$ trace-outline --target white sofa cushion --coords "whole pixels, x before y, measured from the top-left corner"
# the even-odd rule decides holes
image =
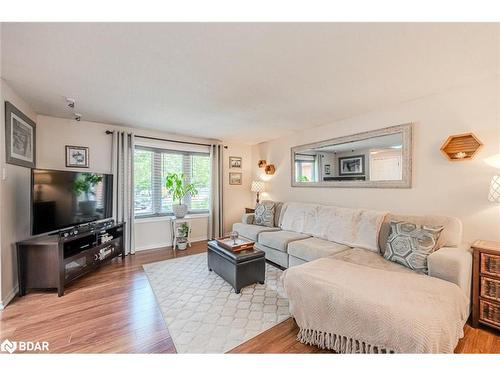
[[[286,231],[282,230],[280,231],[268,232],[264,232],[260,233],[259,238],[259,243],[266,246],[283,252],[287,252],[287,247],[290,242],[304,239],[310,237],[304,234],[298,233],[291,231]]]
[[[289,231],[293,231],[308,234],[315,237],[346,245],[350,247],[359,247],[378,252],[379,250],[379,232],[387,212],[378,211],[312,204],[291,202],[284,205],[281,223],[281,229]]]
[[[280,229],[275,227],[267,227],[258,225],[241,223],[234,223],[232,230],[238,232],[240,236],[250,239],[257,242],[259,234],[265,232],[280,231]]]
[[[320,258],[332,255],[348,249],[350,248],[348,246],[329,241],[324,240],[317,238],[312,237],[305,239],[291,242],[288,246],[288,253],[293,256],[300,259],[307,261],[311,261]]]

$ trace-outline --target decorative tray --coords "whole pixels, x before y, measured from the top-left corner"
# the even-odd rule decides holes
[[[255,242],[245,238],[237,238],[234,240],[232,239],[228,236],[225,237],[217,238],[216,241],[218,245],[228,250],[235,252],[252,249],[255,243]]]

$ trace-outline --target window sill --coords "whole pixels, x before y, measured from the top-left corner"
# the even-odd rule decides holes
[[[138,223],[156,222],[163,221],[170,221],[176,217],[174,216],[152,216],[154,217],[135,218],[135,222]],[[200,213],[198,214],[188,214],[182,219],[200,219],[207,218],[209,217],[209,213]]]

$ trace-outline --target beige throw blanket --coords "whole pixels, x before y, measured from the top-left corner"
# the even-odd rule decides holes
[[[323,258],[312,262],[286,270],[283,275],[284,286],[290,303],[290,311],[300,329],[298,338],[301,342],[344,353],[452,353],[463,333],[463,329],[468,313],[468,299],[457,285],[430,276],[376,269],[331,258]]]

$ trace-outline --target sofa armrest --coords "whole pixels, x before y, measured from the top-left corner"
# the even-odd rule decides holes
[[[458,247],[444,247],[433,253],[427,258],[428,262],[428,275],[430,276],[439,278],[453,283],[459,286],[470,300],[472,272],[472,254],[469,246],[462,245]]]
[[[253,224],[254,222],[255,215],[252,213],[244,214],[243,213],[242,219],[242,223],[247,224]]]

